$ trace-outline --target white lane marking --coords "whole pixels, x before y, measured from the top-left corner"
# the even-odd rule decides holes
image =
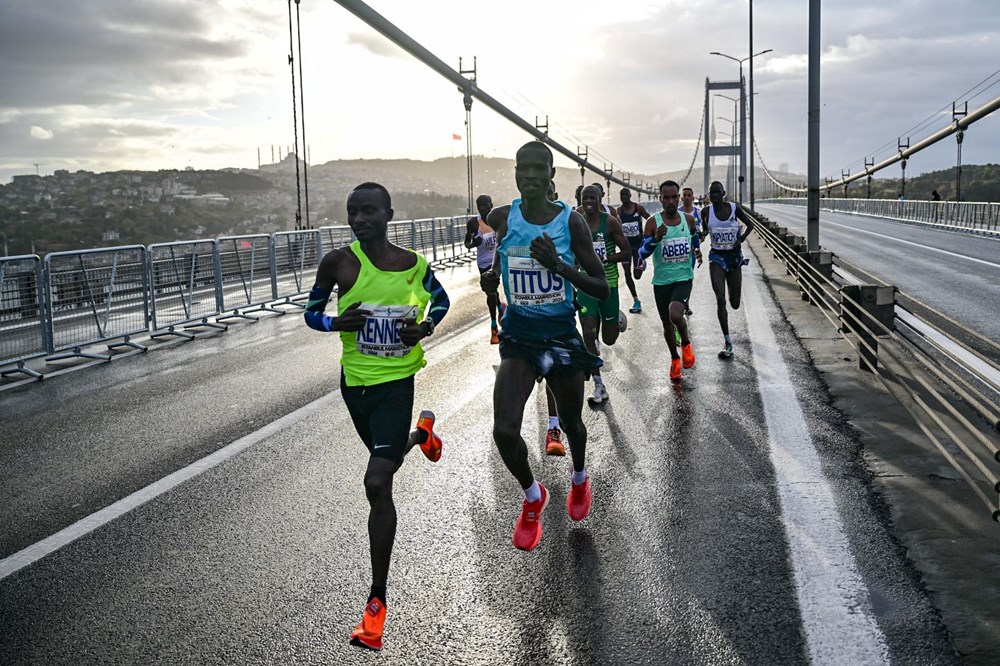
[[[326,395],[280,418],[216,451],[98,511],[87,516],[58,532],[15,553],[0,561],[0,581],[9,576],[89,533],[210,469],[232,458],[248,448],[306,418],[338,401],[340,392],[338,386]],[[473,329],[483,320],[477,319],[426,345],[424,350],[443,346],[454,341],[459,347],[472,343]],[[444,359],[451,355],[442,351],[438,357]],[[475,337],[480,337],[476,330]]]
[[[826,225],[838,226],[849,230],[853,232],[858,232],[886,239],[896,242],[911,245],[950,256],[993,267],[1000,268],[1000,264],[995,263],[961,254],[910,241],[903,240],[895,237],[877,233],[849,225],[830,221],[821,221],[821,226]]]
[[[52,553],[75,540],[97,529],[130,511],[231,458],[264,439],[325,408],[339,396],[339,388],[326,395],[280,418],[189,465],[80,520],[58,532],[0,561],[0,580]]]
[[[856,567],[831,488],[823,473],[820,459],[810,435],[786,365],[766,315],[774,306],[765,305],[756,285],[761,275],[756,266],[743,284],[748,330],[768,434],[771,461],[774,468],[803,625],[812,664],[889,664],[888,650],[884,637],[871,612],[868,591]]]

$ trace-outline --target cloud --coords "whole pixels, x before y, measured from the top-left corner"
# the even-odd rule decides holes
[[[33,138],[43,140],[49,140],[53,138],[54,133],[39,126],[33,125],[30,128],[30,136]]]
[[[346,42],[349,44],[357,45],[374,54],[382,57],[395,58],[402,58],[407,57],[406,53],[386,38],[376,34],[351,32],[347,35]]]

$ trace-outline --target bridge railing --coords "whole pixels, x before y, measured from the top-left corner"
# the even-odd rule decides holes
[[[873,372],[910,415],[939,452],[991,512],[993,519],[1000,522],[1000,371],[1000,345],[960,326],[936,311],[826,251],[808,252],[804,238],[757,214],[755,231],[799,284],[802,298],[819,307],[822,313],[857,352],[861,368]]]
[[[820,210],[878,217],[907,222],[960,229],[979,233],[1000,234],[1000,203],[903,200],[845,198],[820,198]],[[803,198],[760,199],[757,203],[773,203],[786,205],[807,206],[807,199]]]
[[[311,289],[318,265],[325,253],[350,243],[354,237],[349,227],[337,226],[311,230],[221,237],[210,239],[50,253],[43,260],[35,255],[0,257],[0,369],[0,377],[18,373],[41,379],[41,374],[24,363],[43,356],[48,360],[76,357],[110,360],[111,355],[87,351],[83,348],[106,344],[109,349],[124,346],[145,350],[132,337],[171,335],[194,339],[181,329],[208,327],[227,329],[218,322],[233,318],[258,319],[249,313],[263,311],[284,314],[276,305],[302,306],[301,299]],[[394,222],[389,224],[389,240],[423,254],[435,265],[453,265],[471,260],[476,255],[464,249],[465,216],[458,216]]]

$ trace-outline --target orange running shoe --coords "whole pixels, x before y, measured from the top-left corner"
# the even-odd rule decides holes
[[[689,340],[689,343],[682,346],[681,350],[682,354],[682,364],[685,369],[692,368],[695,364],[695,357],[692,344]]]
[[[377,598],[373,598],[367,604],[361,621],[351,634],[350,644],[359,647],[379,652],[383,646],[382,639],[383,629],[386,617],[386,608],[384,602]]]
[[[423,410],[420,414],[416,425],[417,429],[424,430],[427,436],[424,442],[419,445],[425,456],[432,462],[436,462],[441,458],[442,452],[442,440],[433,433],[433,428],[435,417],[433,412],[429,410]]]
[[[571,489],[567,499],[567,507],[570,518],[575,521],[580,521],[586,518],[589,514],[592,501],[592,497],[590,480],[588,476],[584,483],[577,485],[571,483]]]
[[[538,544],[542,535],[542,526],[540,520],[541,514],[549,501],[549,494],[545,486],[539,483],[542,498],[535,502],[529,502],[524,499],[522,511],[516,523],[513,535],[513,543],[516,548],[527,551],[534,549]]]
[[[490,345],[499,345],[500,341],[498,334],[498,328],[496,327],[491,328],[491,332]]]
[[[564,456],[566,452],[565,447],[561,439],[561,432],[559,428],[550,428],[547,433],[545,451],[548,456]]]
[[[669,376],[672,381],[680,381],[682,378],[682,364],[681,359],[672,359],[670,369]]]

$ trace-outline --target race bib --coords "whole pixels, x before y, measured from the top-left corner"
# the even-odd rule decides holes
[[[597,240],[593,241],[593,246],[595,252],[602,262],[606,261],[607,257],[607,250],[605,242],[602,238]]]
[[[479,246],[485,251],[494,251],[496,248],[496,236],[494,232],[489,234],[481,234],[482,244]]]
[[[399,338],[399,329],[404,326],[403,319],[416,319],[418,310],[416,305],[374,305],[362,303],[359,309],[368,310],[373,313],[366,318],[364,327],[357,332],[357,338],[356,347],[358,352],[367,355],[379,357],[402,357],[407,355],[414,349],[406,345]]]
[[[627,222],[622,222],[623,232],[625,236],[632,237],[639,236],[641,232],[640,229],[640,222],[637,220],[633,221]]]
[[[713,231],[711,235],[712,248],[719,250],[732,250],[738,239],[738,230],[730,229],[729,230]]]
[[[530,257],[508,257],[508,282],[509,290],[508,297],[511,304],[518,306],[530,306],[560,303],[566,300],[564,279],[550,271]]]
[[[669,264],[685,262],[690,262],[690,248],[691,242],[690,237],[664,239],[661,243],[661,257],[664,263]]]

